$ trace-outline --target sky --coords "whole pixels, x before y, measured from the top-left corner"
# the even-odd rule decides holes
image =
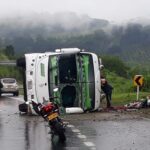
[[[123,22],[137,18],[150,18],[150,0],[0,0],[0,17],[12,16],[17,15],[21,15],[33,13],[48,13],[53,14],[59,12],[74,12],[80,15],[87,15],[90,17],[94,18],[105,19],[114,22]]]

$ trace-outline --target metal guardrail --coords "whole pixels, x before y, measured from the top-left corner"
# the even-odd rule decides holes
[[[16,66],[16,61],[14,60],[10,61],[0,61],[0,65],[7,65]]]

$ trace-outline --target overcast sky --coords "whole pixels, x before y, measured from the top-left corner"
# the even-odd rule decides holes
[[[74,12],[78,14],[86,14],[94,18],[106,19],[110,21],[119,22],[123,22],[136,18],[150,18],[150,0],[0,0],[0,17],[10,16],[14,14],[37,13],[48,13],[52,14],[58,12],[70,11]]]

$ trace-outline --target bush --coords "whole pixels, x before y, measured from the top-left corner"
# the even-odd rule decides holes
[[[20,81],[22,80],[22,76],[20,72],[17,67],[13,66],[6,66],[8,67],[4,66],[0,66],[0,75],[1,79],[3,77],[11,77],[15,78]]]
[[[112,56],[102,56],[102,60],[104,67],[108,69],[110,71],[115,73],[120,76],[124,77],[128,77],[129,67],[127,67],[123,61],[118,57]]]
[[[123,77],[118,76],[116,73],[112,72],[109,72],[111,71],[105,69],[105,71],[103,73],[107,80],[114,88],[113,93],[122,93],[133,92],[134,90],[133,83],[132,79],[128,79]]]

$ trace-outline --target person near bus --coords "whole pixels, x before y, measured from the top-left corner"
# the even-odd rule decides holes
[[[113,87],[109,84],[105,78],[101,78],[101,88],[105,94],[106,96],[107,104],[107,108],[111,108],[112,106],[111,105],[112,97],[112,93]]]

